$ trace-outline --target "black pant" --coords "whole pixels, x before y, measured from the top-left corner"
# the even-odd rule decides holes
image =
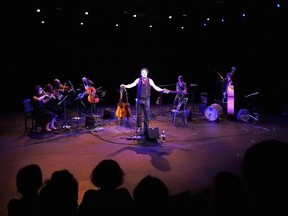
[[[148,131],[149,123],[148,119],[149,115],[150,103],[150,99],[137,99],[137,104],[136,102],[137,110],[137,126],[140,127],[141,127],[142,123],[142,112],[144,112],[144,132],[146,132]]]

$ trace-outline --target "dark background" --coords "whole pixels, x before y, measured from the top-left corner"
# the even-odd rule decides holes
[[[219,98],[221,84],[217,72],[223,76],[230,71],[232,66],[236,66],[235,81],[235,92],[237,96],[235,100],[242,101],[245,95],[258,91],[258,106],[263,112],[272,113],[280,113],[284,111],[287,105],[286,74],[288,70],[287,55],[287,35],[288,7],[286,2],[269,0],[264,2],[243,0],[229,1],[195,0],[170,0],[148,1],[142,0],[62,1],[27,1],[13,0],[1,2],[1,50],[2,54],[1,61],[1,101],[6,105],[1,108],[16,109],[22,109],[22,99],[30,97],[35,84],[45,85],[52,82],[56,77],[64,83],[70,80],[76,89],[80,83],[83,76],[89,77],[95,84],[96,88],[101,87],[107,91],[105,98],[105,104],[116,105],[119,99],[119,85],[133,82],[139,76],[141,67],[147,67],[150,71],[149,76],[158,85],[176,84],[178,75],[183,75],[186,82],[200,85],[195,90],[195,101],[199,100],[200,93],[204,92],[208,94],[210,103]],[[129,94],[129,100],[133,104],[136,89],[130,89]],[[170,102],[173,98],[172,94],[164,96],[163,102]],[[207,17],[211,17],[206,26],[202,25]],[[152,100],[156,99],[158,93],[154,91]],[[278,10],[275,6],[277,2],[282,3]],[[246,17],[242,17],[242,12],[248,13]],[[169,86],[166,88],[174,90],[175,86]],[[36,8],[41,8],[41,13],[36,12]],[[89,16],[84,15],[84,11],[89,11]],[[173,19],[168,19],[169,15],[173,15]],[[221,17],[226,21],[221,24]],[[45,20],[45,24],[41,24],[41,20]],[[149,24],[153,24],[153,28],[149,28]],[[135,19],[132,14],[138,14]],[[118,28],[114,25],[119,22]]]

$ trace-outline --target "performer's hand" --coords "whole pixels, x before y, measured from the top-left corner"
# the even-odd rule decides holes
[[[163,91],[163,92],[167,94],[171,91],[169,90],[164,88]]]
[[[121,88],[125,88],[125,85],[123,84],[120,85]]]

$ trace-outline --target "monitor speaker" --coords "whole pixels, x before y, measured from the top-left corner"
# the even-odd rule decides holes
[[[87,115],[85,121],[85,128],[89,128],[94,127],[95,123],[95,120],[93,115]]]
[[[158,127],[156,128],[148,128],[148,133],[146,137],[146,139],[151,140],[156,140],[158,139],[160,135],[159,134],[159,129]]]
[[[107,119],[114,118],[115,114],[115,111],[110,108],[106,108],[104,111],[103,115],[103,119]]]

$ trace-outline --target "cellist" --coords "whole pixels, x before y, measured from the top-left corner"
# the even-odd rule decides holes
[[[78,96],[81,100],[82,98],[85,105],[85,113],[89,113],[89,109],[91,106],[91,114],[93,111],[94,105],[99,102],[99,99],[97,95],[96,94],[96,90],[94,86],[93,88],[94,82],[90,80],[90,79],[86,77],[82,77],[82,91],[81,96]]]

